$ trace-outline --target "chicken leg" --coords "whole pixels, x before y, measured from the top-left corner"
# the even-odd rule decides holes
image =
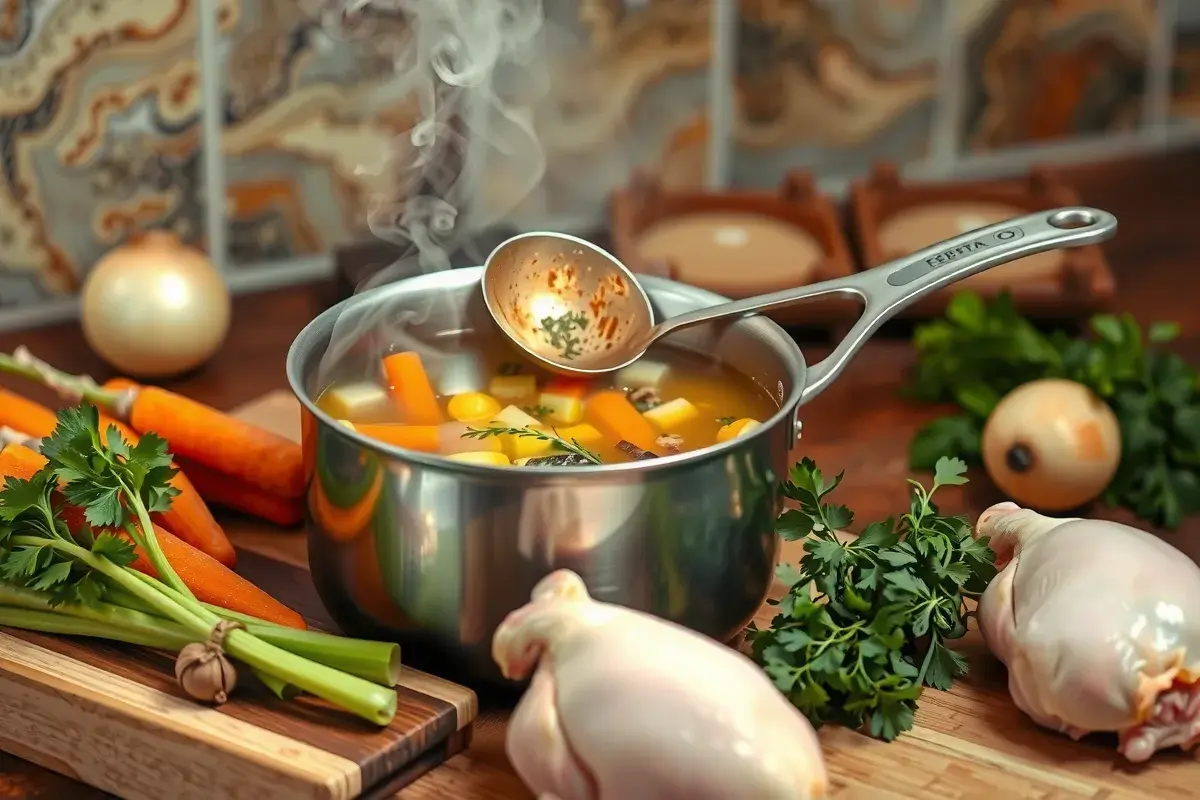
[[[538,583],[530,603],[509,615],[493,636],[493,657],[503,673],[513,679],[534,675],[510,728],[506,747],[515,770],[539,797],[569,800],[809,800],[824,796],[827,779],[814,730],[755,665],[739,653],[698,634],[646,614],[592,600],[577,574],[561,569]]]
[[[988,536],[1001,570],[980,599],[978,616],[985,641],[994,654],[1009,668],[1009,689],[1016,705],[1036,722],[1078,738],[1092,731],[1117,732],[1120,752],[1131,761],[1145,761],[1155,750],[1176,746],[1192,748],[1200,741],[1200,566],[1158,537],[1128,526],[1101,520],[1049,518],[1007,502],[985,510],[977,522],[976,536]]]
[[[506,741],[506,752],[516,771],[540,800],[597,800],[595,783],[570,750],[565,733],[561,727],[555,702],[555,688],[553,675],[549,669],[539,668],[535,672],[530,684],[509,723]]]

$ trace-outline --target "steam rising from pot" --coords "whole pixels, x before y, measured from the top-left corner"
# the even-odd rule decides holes
[[[450,269],[452,255],[508,214],[539,185],[545,170],[545,158],[532,124],[532,108],[549,87],[543,44],[544,13],[540,0],[303,0],[326,36],[383,54],[393,65],[394,94],[413,112],[413,125],[398,138],[384,168],[390,172],[395,194],[370,199],[368,224],[372,234],[402,247],[405,254],[393,265],[367,280],[357,292],[409,275]],[[409,330],[427,317],[428,309],[373,309],[367,312],[344,312],[337,321],[316,378],[322,386],[344,373],[346,357],[355,352],[354,362],[375,364],[389,345],[421,352],[423,359],[435,362],[445,356],[432,342],[418,340]],[[487,203],[477,202],[486,182]],[[362,349],[373,351],[364,361]],[[383,36],[384,24],[393,34]]]

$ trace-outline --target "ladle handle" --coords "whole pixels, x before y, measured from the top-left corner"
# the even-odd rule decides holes
[[[679,329],[717,320],[767,311],[826,296],[853,296],[865,302],[864,311],[849,333],[826,359],[809,367],[801,404],[821,392],[837,377],[860,347],[882,324],[898,312],[945,286],[1001,264],[1053,249],[1081,246],[1105,241],[1115,234],[1118,222],[1113,214],[1089,207],[1067,207],[1035,213],[970,231],[886,264],[850,276],[704,308],[665,320],[655,328],[653,339]]]
[[[1096,244],[1112,238],[1117,230],[1117,218],[1109,212],[1089,207],[1065,207],[1014,218],[968,232],[907,256],[841,280],[854,286],[865,302],[864,313],[828,357],[809,367],[801,400],[802,404],[823,391],[841,372],[860,348],[881,325],[901,310],[950,284],[996,266],[1050,250]]]

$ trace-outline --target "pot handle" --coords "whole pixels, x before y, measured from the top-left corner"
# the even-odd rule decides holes
[[[943,287],[990,268],[1021,258],[1050,250],[1098,243],[1113,237],[1117,228],[1117,218],[1109,212],[1087,207],[1068,207],[1039,212],[1007,220],[962,234],[881,266],[865,270],[854,275],[811,285],[812,295],[846,294],[857,296],[865,306],[862,314],[845,337],[825,359],[809,367],[800,400],[801,406],[823,391],[837,378],[861,347],[881,325],[900,311]]]

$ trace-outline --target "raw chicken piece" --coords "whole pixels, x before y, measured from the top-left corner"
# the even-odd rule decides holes
[[[495,631],[492,654],[504,675],[519,681],[537,669],[507,728],[507,752],[516,771],[540,800],[808,800],[825,796],[826,774],[816,735],[806,719],[787,702],[761,670],[741,654],[689,630],[642,613],[591,600],[580,577],[561,569],[538,582],[530,603],[511,613]]]
[[[1156,750],[1177,746],[1191,748],[1200,741],[1200,566],[1159,538],[1129,526],[1100,520],[1048,518],[1008,502],[989,507],[979,518],[975,536],[988,536],[1001,570],[981,598],[977,617],[989,648],[1008,667],[1010,692],[1017,706],[1036,722],[1077,738],[1094,731],[1118,732],[1120,752],[1131,761],[1146,761]]]

